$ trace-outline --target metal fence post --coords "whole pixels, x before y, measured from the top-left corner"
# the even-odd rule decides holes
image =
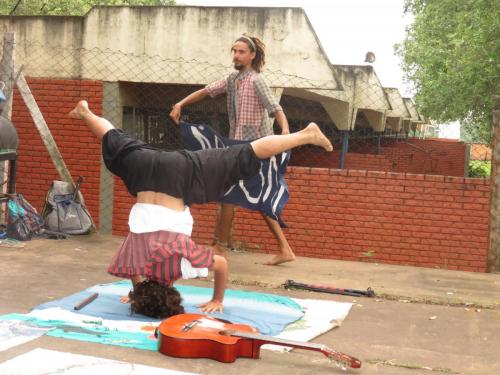
[[[339,163],[339,168],[342,169],[344,168],[345,160],[345,156],[348,151],[349,137],[349,131],[342,131],[342,145]]]

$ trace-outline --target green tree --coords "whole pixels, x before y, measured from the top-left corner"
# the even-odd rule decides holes
[[[132,6],[159,5],[174,5],[176,0],[0,0],[0,15],[83,15],[89,11],[93,6],[102,5],[128,5]]]
[[[459,121],[462,125],[462,133],[465,140],[489,142],[491,118],[493,107],[493,96],[499,94],[500,71],[500,2],[496,0],[405,0],[405,12],[414,14],[414,22],[407,28],[405,40],[395,47],[396,52],[402,59],[402,67],[407,81],[413,85],[416,103],[420,112],[427,117],[443,122]]]

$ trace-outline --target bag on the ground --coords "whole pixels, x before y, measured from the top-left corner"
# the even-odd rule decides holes
[[[22,241],[30,240],[35,236],[39,234],[43,227],[43,220],[35,208],[20,194],[15,194],[8,201],[7,205],[8,209],[7,228],[7,237]]]
[[[50,231],[61,232],[67,234],[87,234],[95,227],[90,214],[85,206],[83,197],[79,190],[80,185],[83,179],[80,175],[75,188],[72,184],[62,181],[53,181],[52,185],[47,194],[46,200],[42,214],[46,229]]]

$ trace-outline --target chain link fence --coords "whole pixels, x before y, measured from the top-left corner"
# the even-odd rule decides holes
[[[394,89],[383,89],[371,66],[332,66],[334,80],[316,81],[278,71],[264,70],[263,77],[279,101],[287,118],[292,132],[298,131],[312,121],[317,123],[336,148],[332,154],[315,147],[303,147],[293,151],[290,166],[367,169],[391,171],[404,171],[389,151],[398,149],[398,144],[407,144],[410,136],[422,137],[420,124],[424,122],[413,107]],[[56,46],[23,41],[14,44],[16,71],[22,71],[30,82],[53,80],[60,86],[66,80],[102,82],[102,115],[110,120],[113,124],[152,145],[167,150],[183,148],[178,129],[168,116],[172,106],[187,95],[214,81],[227,77],[233,70],[231,65],[226,66],[198,60],[166,59],[161,56],[139,55],[117,51]],[[209,125],[221,135],[228,136],[229,128],[225,95],[212,99],[208,99],[184,108],[181,116],[184,121]],[[100,211],[111,212],[113,199],[112,190],[113,179],[101,165],[100,176]],[[64,102],[66,95],[63,87],[58,98],[48,98],[44,89],[32,89],[50,129],[58,117],[50,115],[54,107],[42,105],[48,101],[52,103]],[[429,152],[415,144],[412,152],[429,156]],[[0,185],[5,184],[4,164],[0,162]],[[274,132],[279,133],[277,123]]]
[[[118,51],[42,45],[36,42],[16,42],[16,66],[22,69],[25,76],[30,78],[94,80],[117,84],[119,97],[103,97],[103,108],[116,121],[115,125],[122,127],[148,142],[167,149],[180,148],[176,130],[167,116],[171,106],[185,96],[209,83],[226,77],[232,70],[232,66],[226,66],[198,60],[166,59],[160,56],[138,55]],[[344,69],[337,80],[316,81],[278,71],[264,70],[264,79],[275,92],[288,118],[292,131],[296,131],[312,121],[317,122],[338,148],[341,144],[342,130],[350,130],[349,144],[352,151],[363,152],[364,146],[376,144],[380,137],[388,142],[392,139],[406,139],[409,134],[418,134],[417,128],[408,126],[386,127],[385,112],[391,109],[391,105],[378,80],[374,82],[359,72],[364,67],[358,67],[359,71],[348,72]],[[213,100],[209,99],[182,109],[185,121],[206,123],[224,135],[228,129],[228,123],[225,97],[219,97]],[[341,105],[346,107],[344,118],[338,121],[329,108],[330,104],[332,108]],[[414,116],[418,121],[418,116],[407,111],[403,116]],[[339,70],[339,66],[332,66],[333,71]],[[309,155],[312,163],[315,155]]]

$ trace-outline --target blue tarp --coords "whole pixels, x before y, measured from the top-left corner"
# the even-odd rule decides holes
[[[20,314],[11,314],[0,316],[4,320],[20,320],[27,321],[34,326],[54,328],[47,335],[51,336],[117,345],[152,350],[157,350],[157,343],[151,332],[138,331],[133,332],[107,327],[104,320],[122,321],[129,320],[142,321],[146,324],[153,322],[160,323],[160,320],[155,320],[138,314],[130,315],[129,305],[119,302],[120,296],[127,295],[131,287],[130,281],[126,280],[114,283],[98,285],[61,299],[42,304],[36,307],[34,311],[57,307],[72,313],[95,317],[80,324],[63,320],[56,316],[52,319],[42,319],[28,315]],[[224,304],[224,312],[212,316],[236,323],[249,324],[258,329],[260,333],[267,335],[277,335],[289,324],[301,318],[304,314],[300,306],[288,297],[262,293],[232,290],[226,290]],[[183,304],[187,313],[201,313],[196,305],[208,301],[212,297],[213,289],[190,286],[176,286],[183,297]],[[98,293],[99,297],[81,310],[75,311],[72,307],[93,293]]]

